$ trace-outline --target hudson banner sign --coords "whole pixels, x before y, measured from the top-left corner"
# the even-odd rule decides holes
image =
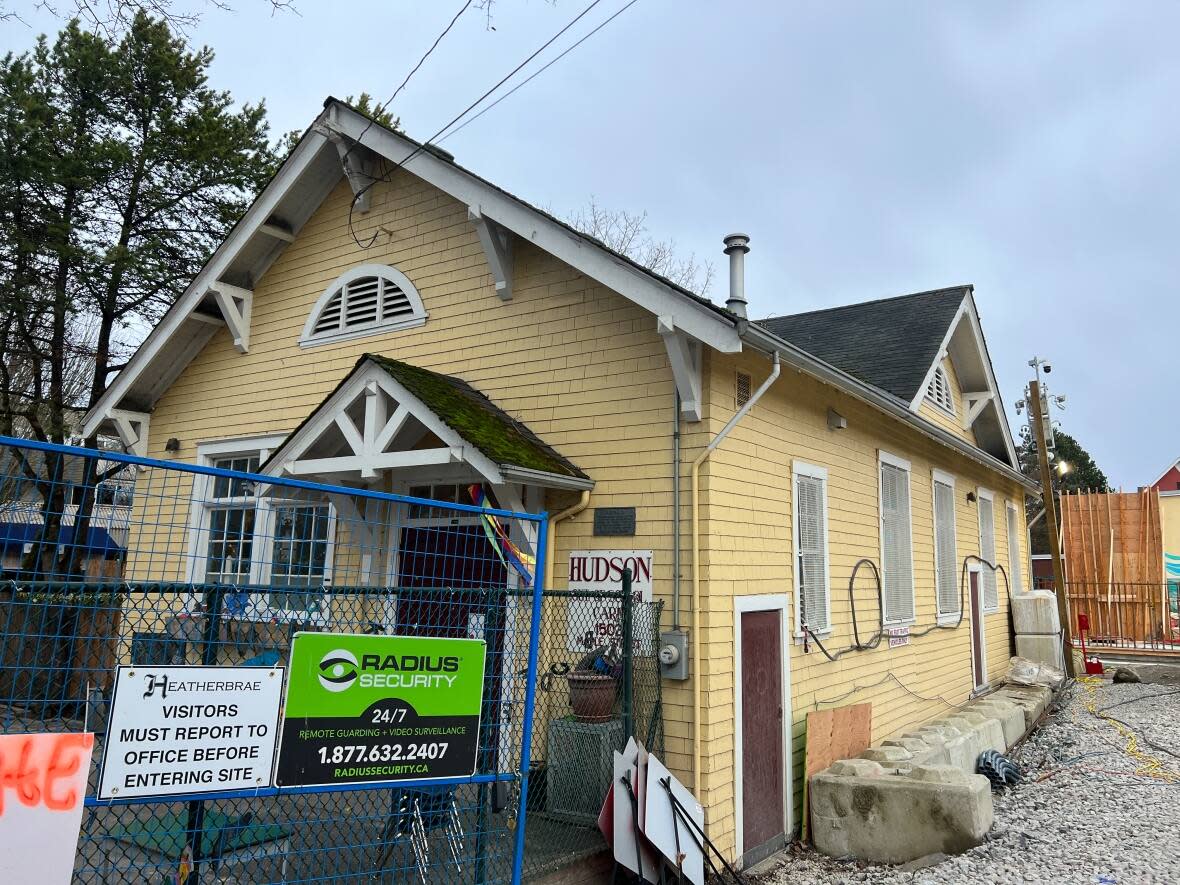
[[[653,552],[649,550],[603,550],[599,551],[574,551],[570,553],[568,587],[570,591],[599,592],[617,592],[621,589],[624,570],[630,569],[632,576],[632,599],[636,602],[652,602],[652,572]],[[590,599],[570,599],[568,610],[568,629],[567,646],[570,651],[589,651],[601,646],[621,643],[622,635],[621,605],[617,599]],[[653,637],[637,632],[633,646],[636,654],[651,655],[655,653]]]
[[[486,643],[482,640],[315,633],[297,633],[293,640],[276,779],[277,786],[314,785],[432,779],[473,775],[475,771],[484,683]]]

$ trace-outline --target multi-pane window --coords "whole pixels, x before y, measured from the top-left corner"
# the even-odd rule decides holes
[[[796,565],[795,572],[798,604],[799,632],[805,623],[811,631],[820,632],[830,629],[830,592],[828,572],[826,470],[796,462],[793,466],[793,501],[796,553]]]
[[[996,564],[995,524],[993,497],[991,492],[981,489],[978,493],[978,505],[980,548],[980,557],[992,566]],[[995,611],[999,608],[996,572],[993,567],[985,564],[982,568],[981,580],[983,592],[983,606],[985,611]]]
[[[935,563],[938,615],[958,614],[961,608],[957,561],[954,480],[950,475],[935,470],[933,480]]]
[[[910,463],[882,452],[880,456],[880,505],[884,622],[898,623],[914,620],[914,610],[910,486]]]
[[[205,579],[206,583],[227,584],[245,584],[250,582],[257,506],[252,483],[239,479],[220,476],[213,478],[209,497]],[[258,455],[216,458],[211,465],[219,469],[243,472],[256,472],[259,463]]]
[[[1019,516],[1016,506],[1009,501],[1007,508],[1008,547],[1009,549],[1009,573],[1010,589],[1013,594],[1019,594],[1023,592],[1023,574],[1022,561],[1020,555],[1020,537],[1021,533]]]
[[[282,505],[273,507],[272,516],[274,525],[269,585],[285,587],[321,587],[326,583],[329,543],[330,512],[326,505]],[[303,611],[318,610],[321,593],[295,593],[289,592],[270,594],[271,605],[278,608]]]
[[[954,414],[954,402],[949,380],[945,370],[942,366],[938,366],[928,385],[926,396],[933,403],[949,413]]]
[[[226,604],[230,614],[270,616],[276,611],[320,612],[323,605],[322,587],[331,581],[331,541],[334,531],[334,517],[328,504],[299,502],[259,495],[254,482],[238,477],[218,476],[206,478],[197,491],[202,521],[195,527],[203,570],[193,575],[196,581],[237,586],[309,588],[308,592],[275,592],[260,594],[253,590],[230,595]],[[205,464],[223,470],[255,474],[268,450],[206,457]]]

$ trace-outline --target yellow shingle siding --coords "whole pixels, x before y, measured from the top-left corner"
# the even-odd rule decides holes
[[[703,612],[709,630],[704,668],[706,733],[704,780],[714,838],[732,851],[734,844],[732,733],[734,715],[733,596],[750,594],[793,593],[794,578],[791,501],[791,465],[793,458],[828,469],[828,519],[832,633],[823,642],[832,651],[853,643],[847,581],[854,565],[862,557],[881,562],[878,498],[878,457],[881,449],[911,462],[911,502],[916,632],[936,622],[932,471],[937,468],[955,475],[957,558],[979,553],[978,509],[965,496],[980,485],[993,489],[997,559],[1008,567],[1006,500],[1018,502],[1019,527],[1024,528],[1023,492],[1018,485],[841,393],[800,374],[788,370],[706,463],[701,557],[709,581]],[[805,654],[800,643],[793,643],[790,663],[792,744],[796,824],[800,810],[806,711],[822,706],[867,701],[873,704],[873,740],[881,740],[948,709],[938,696],[959,704],[972,690],[969,622],[956,629],[935,631],[898,648],[849,653],[830,663],[814,646]],[[759,358],[717,356],[708,387],[711,424],[717,426],[732,414],[734,362],[753,375],[755,386],[769,373],[769,363]],[[999,581],[1000,611],[986,616],[986,652],[989,678],[1001,676],[1008,660],[1007,597]],[[856,590],[858,628],[864,642],[877,627],[876,586],[869,571],[861,569]],[[833,431],[827,427],[827,408],[834,408],[848,420],[848,429]]]
[[[199,442],[292,431],[321,401],[366,351],[462,377],[532,429],[596,480],[591,506],[636,506],[638,532],[632,539],[594,538],[590,510],[558,526],[554,562],[555,585],[565,587],[570,550],[623,547],[655,551],[655,595],[667,603],[662,626],[671,626],[673,500],[671,455],[675,389],[654,316],[518,238],[515,242],[513,299],[501,302],[465,206],[403,172],[375,188],[371,212],[353,217],[362,243],[378,231],[376,245],[362,249],[347,230],[350,191],[343,180],[255,287],[249,354],[239,355],[222,329],[162,397],[152,415],[150,456],[161,457],[166,439],[181,440],[180,459],[194,460]],[[996,491],[996,554],[1008,562],[1004,498],[1022,502],[1019,487],[837,391],[787,369],[775,386],[702,467],[700,489],[701,622],[703,763],[700,797],[708,809],[710,833],[727,851],[734,849],[734,595],[792,592],[791,459],[827,467],[833,631],[827,643],[836,649],[851,642],[846,579],[857,558],[879,559],[877,457],[881,447],[911,461],[917,630],[935,621],[931,473],[935,465],[956,475],[958,557],[979,551],[976,510],[965,494],[982,484]],[[911,646],[849,654],[833,664],[793,643],[790,664],[795,816],[797,822],[805,711],[825,702],[872,700],[876,740],[947,709],[938,700],[918,700],[894,682],[875,684],[888,672],[918,695],[961,701],[972,688],[967,626],[914,640]],[[297,344],[312,305],[339,274],[360,263],[390,264],[408,276],[424,301],[429,320],[421,327],[303,349]],[[764,358],[704,353],[704,421],[682,424],[682,472],[735,411],[735,371],[741,367],[759,385],[769,369]],[[692,681],[663,683],[667,762],[682,777],[691,769]],[[1001,611],[987,618],[988,671],[999,676],[1007,660],[1006,600],[1001,592]],[[856,588],[862,637],[873,632],[876,620],[875,592],[865,573]],[[681,503],[683,599],[691,587],[688,482]],[[573,503],[574,493],[549,493],[544,504],[552,511]],[[847,430],[827,430],[829,406],[848,418]],[[180,551],[189,543],[182,528],[167,541]]]
[[[593,537],[590,512],[560,524],[554,560],[555,585],[565,587],[570,550],[621,547],[654,550],[656,596],[670,600],[672,547],[671,446],[675,389],[655,317],[520,239],[514,243],[514,298],[504,303],[495,294],[491,274],[465,206],[407,174],[398,173],[392,185],[378,184],[370,214],[353,216],[362,243],[380,228],[387,231],[370,250],[357,247],[346,226],[351,191],[343,180],[256,286],[249,354],[238,354],[225,330],[220,330],[159,401],[152,415],[150,456],[161,457],[166,439],[181,440],[180,459],[195,462],[198,442],[292,431],[340,381],[363,352],[375,352],[463,378],[523,422],[597,481],[591,506],[636,506],[637,536],[626,539]],[[429,319],[422,327],[303,349],[297,344],[313,303],[340,274],[360,263],[390,264],[406,274],[422,296]],[[691,702],[684,685],[672,682],[664,686],[667,759],[675,771],[686,772]],[[577,493],[551,493],[544,504],[553,512],[574,502]],[[687,451],[702,444],[704,428],[686,424],[683,441]],[[187,531],[172,531],[173,550],[179,554],[188,544]]]

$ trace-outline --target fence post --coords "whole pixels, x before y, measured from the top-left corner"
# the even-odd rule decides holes
[[[539,516],[536,546],[537,553],[534,574],[526,683],[525,704],[521,743],[519,801],[512,878],[513,885],[521,885],[526,839],[527,810],[534,712],[535,708],[544,580],[548,527],[548,514],[542,512]]]
[[[624,569],[622,573],[622,589],[623,593],[621,617],[623,668],[623,695],[622,702],[625,739],[628,739],[634,735],[633,682],[634,633],[633,616],[632,573],[630,569]]]
[[[202,639],[202,664],[208,666],[217,664],[217,650],[220,638],[220,622],[225,588],[219,585],[215,585],[206,589],[205,598],[206,621]],[[202,800],[194,800],[189,802],[186,828],[187,832],[187,843],[192,847],[192,871],[185,885],[199,885],[204,823],[204,805]]]

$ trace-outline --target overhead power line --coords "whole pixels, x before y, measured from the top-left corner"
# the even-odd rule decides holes
[[[474,0],[466,0],[442,31],[406,76],[387,101],[375,108],[369,121],[358,138],[348,149],[342,157],[342,163],[346,163],[348,158],[356,148],[372,126],[377,118],[387,109],[405,88],[409,82],[455,25],[458,20],[471,5]]]
[[[365,193],[379,182],[389,180],[392,175],[408,163],[449,129],[557,40],[599,4],[602,0],[593,0],[583,10],[541,46],[428,139],[417,146],[407,157],[363,187],[355,194],[349,208],[349,230],[359,247],[370,248],[377,239],[377,233],[366,243],[362,243],[353,231],[353,215],[356,203]]]
[[[636,3],[639,0],[631,0],[609,17],[531,75],[485,108],[442,137],[440,142],[451,137],[478,119],[550,67],[575,49]]]

